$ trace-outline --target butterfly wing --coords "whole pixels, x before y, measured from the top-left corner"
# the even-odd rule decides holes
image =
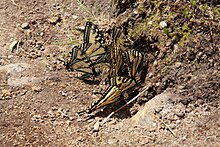
[[[130,69],[130,76],[133,78],[135,78],[137,71],[138,73],[138,69],[139,69],[141,64],[143,60],[143,56],[139,51],[135,50],[127,50],[125,53],[127,61],[128,66]]]
[[[129,77],[125,77],[119,76],[118,77],[117,76],[115,80],[116,82],[117,87],[118,86],[122,93],[123,92],[124,92],[135,86],[137,86],[135,85],[139,82],[135,82],[137,81]]]
[[[116,86],[109,86],[105,93],[104,94],[99,100],[92,104],[91,108],[88,109],[87,112],[90,113],[93,111],[94,111],[101,108],[109,105],[115,102],[120,98],[121,94],[121,90]]]

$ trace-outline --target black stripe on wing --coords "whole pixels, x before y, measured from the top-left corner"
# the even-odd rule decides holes
[[[135,50],[127,50],[125,53],[128,66],[129,67],[130,75],[132,78],[136,78],[135,77],[140,67],[143,60],[143,56],[139,51]]]

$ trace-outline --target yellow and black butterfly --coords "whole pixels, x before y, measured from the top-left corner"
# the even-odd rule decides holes
[[[66,68],[72,71],[74,71],[74,70],[82,72],[89,75],[98,75],[99,71],[100,73],[100,68],[96,68],[101,66],[97,64],[99,64],[105,60],[106,52],[105,46],[104,43],[105,42],[103,34],[99,31],[97,26],[90,22],[87,22],[85,27],[83,39],[83,44],[82,42],[81,46],[77,46],[73,47],[71,53],[70,51],[71,56],[69,60],[65,64]]]
[[[84,32],[83,42],[82,46],[83,44],[82,54],[87,54],[88,53],[88,49],[92,51],[93,53],[92,49],[95,50],[101,46],[105,44],[105,40],[104,35],[98,28],[98,26],[89,21],[87,22],[86,23],[86,24]],[[86,52],[87,50],[87,53]]]
[[[122,94],[124,92],[132,88],[136,85],[138,84],[135,80],[129,77],[122,77],[119,76],[111,78],[112,82],[110,82],[114,85],[110,85],[104,93],[102,97],[97,101],[92,104],[91,107],[83,111],[79,112],[79,114],[82,114],[86,112],[86,113],[90,113],[98,109],[105,107],[118,101],[119,101]]]
[[[120,47],[120,43],[118,41],[119,37],[120,39],[121,34],[121,30],[119,29],[113,29],[112,36],[112,42],[109,49],[110,55],[110,64],[109,77],[111,77],[120,76],[122,72],[124,67],[123,56],[123,52],[124,52]]]
[[[94,111],[107,106],[119,100],[119,99],[121,95],[121,90],[116,86],[109,86],[101,98],[97,101],[92,104],[90,108],[86,109],[85,111],[79,112],[79,114],[83,114],[84,112],[89,113],[93,112]]]

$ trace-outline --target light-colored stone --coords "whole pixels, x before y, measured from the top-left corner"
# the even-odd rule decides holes
[[[161,21],[159,25],[161,26],[159,27],[165,28],[163,27],[167,27],[167,23],[165,21]]]
[[[93,130],[95,132],[99,131],[100,123],[98,120],[94,125]]]
[[[29,23],[27,22],[23,23],[21,25],[22,30],[23,29],[29,29],[30,27]]]
[[[58,23],[61,19],[62,18],[58,15],[54,16],[53,16],[48,19],[49,23],[54,24],[54,25]]]
[[[14,42],[13,40],[9,46],[9,49],[13,51],[17,46],[19,41],[18,40],[14,40]]]
[[[155,115],[155,109],[156,111],[159,107],[161,108],[162,106],[165,110],[167,104],[172,104],[179,99],[178,95],[172,94],[174,93],[165,92],[161,94],[156,96],[147,102],[144,106],[137,114],[132,117],[130,121],[131,125],[139,125],[149,127],[149,128],[152,127],[156,120],[157,121],[158,121],[156,116]]]
[[[38,86],[34,86],[33,85],[32,90],[36,92],[41,92],[42,91],[42,87],[37,85]]]

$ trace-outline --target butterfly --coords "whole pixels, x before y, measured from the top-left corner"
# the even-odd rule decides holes
[[[73,47],[71,52],[70,53],[70,59],[64,64],[68,70],[75,71],[79,71],[84,73],[88,75],[98,75],[101,71],[100,66],[99,64],[103,62],[105,60],[106,52],[105,46],[104,43],[105,41],[104,36],[98,28],[96,24],[95,26],[92,22],[86,22],[85,31],[84,29],[83,43],[79,46],[75,46]]]
[[[116,76],[118,77],[111,78],[112,82],[113,85],[110,85],[106,90],[100,99],[95,102],[87,109],[83,111],[79,112],[79,114],[82,114],[86,112],[86,113],[90,113],[98,109],[105,107],[118,101],[119,101],[122,94],[124,92],[135,86],[137,84],[138,84],[135,80],[129,77],[124,77]]]

